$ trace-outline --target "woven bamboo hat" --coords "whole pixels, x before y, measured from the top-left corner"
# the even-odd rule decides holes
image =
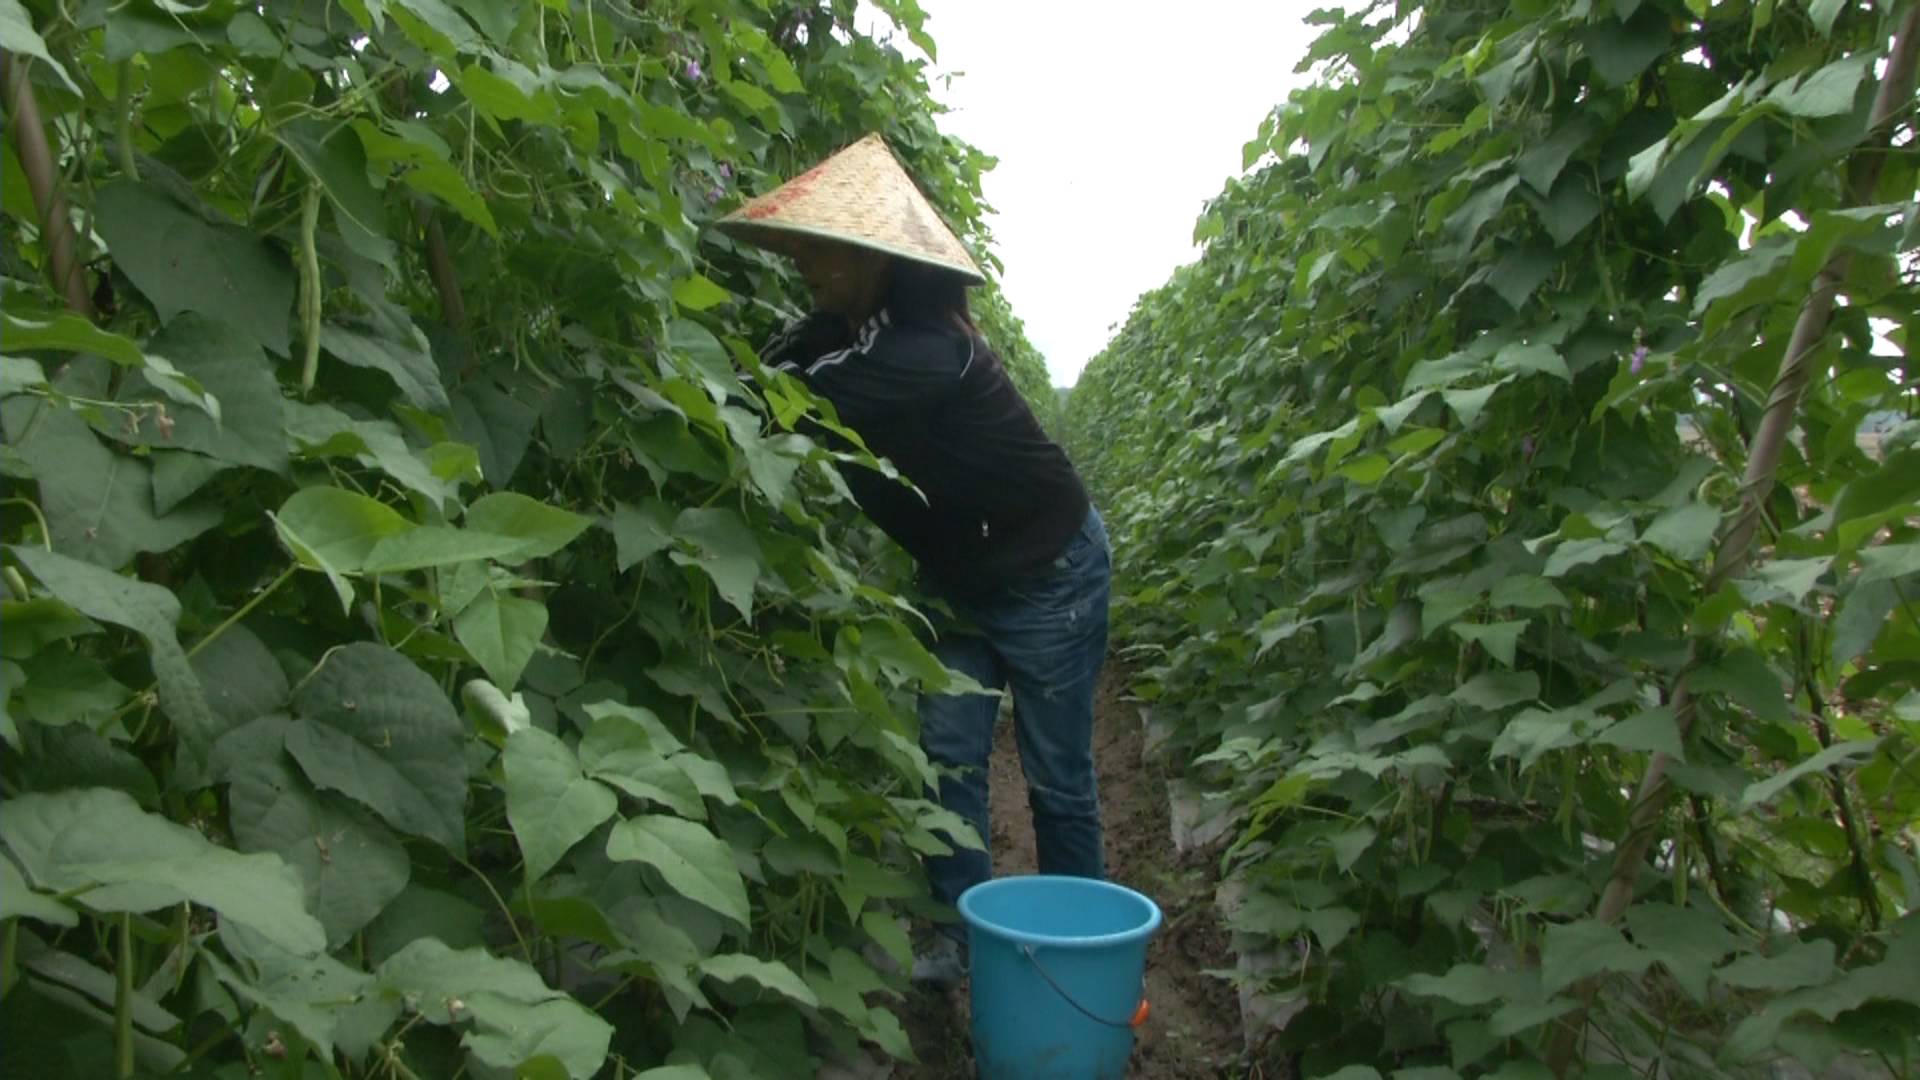
[[[804,236],[820,237],[862,246],[953,271],[976,285],[987,281],[965,247],[924,196],[878,133],[868,135],[773,191],[749,201],[717,223],[718,228],[745,241],[786,255],[792,239]]]

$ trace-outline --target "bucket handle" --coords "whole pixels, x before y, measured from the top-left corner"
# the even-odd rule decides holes
[[[1122,1029],[1134,1029],[1145,1023],[1151,1009],[1144,996],[1128,1021],[1118,1022],[1099,1016],[1081,1004],[1056,981],[1041,963],[1036,954],[1036,948],[1031,944],[1021,944],[1020,950],[1048,986],[1079,1013],[1091,1021],[1105,1026]]]

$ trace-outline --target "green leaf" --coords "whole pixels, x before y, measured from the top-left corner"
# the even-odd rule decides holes
[[[388,999],[417,1003],[419,1017],[438,1026],[473,1024],[462,1043],[474,1057],[492,1068],[510,1070],[541,1056],[557,1060],[571,1080],[590,1080],[604,1065],[614,1028],[562,992],[548,988],[534,970],[522,962],[489,956],[483,949],[454,950],[429,937],[412,943],[381,964],[376,974],[377,985]]]
[[[1539,676],[1529,671],[1483,672],[1456,689],[1450,696],[1453,701],[1489,711],[1498,711],[1515,704],[1537,700],[1540,692]]]
[[[1862,569],[1855,586],[1881,581],[1889,581],[1920,572],[1920,543],[1894,543],[1872,547],[1862,552],[1860,558]]]
[[[1401,979],[1398,984],[1410,993],[1424,997],[1432,997],[1471,1007],[1483,1006],[1514,994],[1519,977],[1517,972],[1495,971],[1477,964],[1456,964],[1443,976],[1417,974]]]
[[[306,455],[317,458],[348,457],[384,473],[407,488],[428,498],[435,506],[444,507],[457,495],[460,480],[478,480],[477,469],[442,470],[433,463],[431,450],[416,451],[408,445],[397,425],[388,421],[357,420],[330,406],[288,401],[283,403],[288,439],[301,447]]]
[[[1528,623],[1524,620],[1481,624],[1454,623],[1449,627],[1454,634],[1467,641],[1479,644],[1491,655],[1506,667],[1512,668],[1515,662],[1517,642]]]
[[[318,917],[331,949],[348,942],[406,887],[411,869],[407,853],[386,829],[337,796],[312,790],[288,764],[281,750],[287,720],[275,718],[261,741],[261,753],[231,775],[229,803],[234,840],[241,851],[272,851],[299,873],[305,888],[306,908]]]
[[[75,910],[53,897],[33,890],[11,858],[0,855],[0,919],[28,918],[62,927],[72,927],[78,925],[78,915]]]
[[[1496,370],[1515,373],[1545,373],[1571,383],[1572,376],[1565,361],[1556,349],[1546,344],[1512,344],[1503,348],[1495,355],[1494,366]]]
[[[1650,524],[1643,534],[1643,540],[1683,562],[1697,562],[1703,560],[1710,551],[1721,520],[1721,513],[1718,508],[1702,503],[1687,503],[1664,512]]]
[[[285,746],[318,788],[338,791],[368,806],[398,830],[430,839],[457,853],[465,852],[466,728],[446,696],[431,679],[398,652],[363,641],[333,651],[295,694],[296,720],[288,729]]]
[[[95,227],[106,241],[116,265],[153,305],[164,323],[186,310],[195,311],[243,330],[268,349],[282,355],[288,354],[295,285],[293,272],[282,254],[247,230],[227,225],[213,225],[184,209],[151,185],[120,182],[100,190],[95,199]]]
[[[1686,758],[1675,711],[1671,706],[1659,706],[1641,712],[1609,727],[1594,738],[1594,742],[1619,747],[1623,749],[1655,753],[1663,753],[1678,761],[1685,762]]]
[[[1745,955],[1715,972],[1714,976],[1725,985],[1738,989],[1779,992],[1826,984],[1834,977],[1836,949],[1833,942],[1825,939],[1792,942],[1773,956]]]
[[[180,603],[171,592],[160,586],[141,582],[59,554],[31,546],[13,545],[7,549],[54,595],[88,617],[130,629],[145,640],[158,687],[161,704],[192,757],[204,757],[223,727],[209,706],[199,680],[178,641],[176,629],[181,613]],[[16,633],[10,624],[7,634]]]
[[[612,785],[635,797],[663,804],[682,817],[703,821],[706,815],[702,789],[681,765],[689,756],[649,711],[619,707],[590,710],[594,719],[580,745],[580,759],[588,775]]]
[[[1640,975],[1650,964],[1654,957],[1644,949],[1628,942],[1616,928],[1592,919],[1583,919],[1572,923],[1549,925],[1545,931],[1541,955],[1540,970],[1543,987],[1548,993],[1556,993],[1583,979],[1602,974]]]
[[[1561,577],[1577,567],[1597,562],[1625,552],[1628,546],[1624,543],[1596,538],[1583,538],[1563,542],[1553,551],[1542,574],[1548,578]]]
[[[747,954],[731,953],[708,957],[699,963],[700,971],[708,977],[729,983],[750,982],[799,1004],[814,1008],[820,1008],[820,1000],[810,987],[786,965],[777,961],[764,960]]]
[[[1391,468],[1391,462],[1385,455],[1372,454],[1354,460],[1335,470],[1335,474],[1361,486],[1371,486],[1378,483]]]
[[[1847,5],[1847,0],[1806,0],[1810,17],[1823,36],[1831,37],[1833,29],[1839,15]]]
[[[1489,603],[1496,608],[1513,607],[1535,609],[1570,606],[1565,594],[1556,586],[1540,577],[1532,575],[1518,575],[1505,578],[1495,585],[1489,596]]]
[[[1579,34],[1582,44],[1596,71],[1606,83],[1619,87],[1633,79],[1667,51],[1673,35],[1665,15],[1655,7],[1651,7],[1622,22],[1603,17]]]
[[[524,547],[524,542],[508,536],[443,526],[408,526],[404,531],[380,537],[354,570],[370,574],[392,573],[476,563],[480,560],[513,556]]]
[[[140,413],[128,440],[153,448],[165,447],[196,452],[230,464],[284,473],[288,457],[280,389],[271,362],[256,342],[234,328],[191,313],[178,318],[147,343],[148,351],[171,362],[173,367],[221,404],[218,417],[197,410],[169,412],[170,426],[163,429],[154,410]],[[151,388],[152,370],[131,376],[120,400],[157,400],[175,395],[166,388]],[[128,430],[122,425],[117,431],[102,428],[102,434],[118,438]]]
[[[366,153],[357,134],[350,126],[303,117],[273,128],[273,136],[291,152],[309,176],[319,183],[338,213],[373,237],[384,238],[386,234],[384,207],[368,178]]]
[[[1776,105],[1789,115],[1811,119],[1845,115],[1853,110],[1857,91],[1875,57],[1866,53],[1838,60],[1802,77],[1797,77],[1775,87],[1765,100]]]
[[[1487,279],[1490,286],[1516,311],[1522,309],[1527,301],[1552,273],[1558,264],[1558,256],[1552,250],[1529,246],[1514,249],[1501,259],[1493,268]]]
[[[292,952],[310,956],[326,948],[323,927],[304,908],[303,888],[297,875],[273,854],[243,854],[215,846],[196,831],[142,810],[122,791],[94,788],[22,795],[8,800],[0,817],[0,837],[34,886],[45,891],[78,894],[82,905],[99,912],[147,912],[188,903],[205,906]]]
[[[1839,671],[1867,652],[1889,624],[1888,618],[1900,605],[1899,591],[1892,581],[1882,580],[1855,585],[1843,598],[1832,624],[1830,659],[1833,670]]]
[[[139,368],[146,363],[146,358],[138,345],[129,338],[98,327],[80,315],[64,312],[51,315],[43,320],[21,318],[12,313],[0,313],[0,329],[7,349],[24,352],[46,350],[99,356],[123,367]]]
[[[0,397],[10,396],[45,387],[49,384],[44,372],[38,361],[24,357],[0,356]]]
[[[696,566],[708,576],[721,596],[750,622],[752,617],[752,595],[760,573],[763,557],[752,529],[738,513],[730,508],[693,508],[681,512],[674,523],[673,536],[693,549],[691,558],[676,551],[672,558],[680,564]]]
[[[221,926],[218,939],[236,963],[229,965],[211,948],[201,954],[215,975],[239,1000],[265,1010],[315,1044],[315,1049],[330,1059],[335,1049],[357,1060],[367,1054],[400,1013],[400,1003],[369,1000],[372,975],[346,966],[329,955],[302,956],[287,951],[231,925]]]
[[[1798,603],[1815,587],[1820,577],[1826,574],[1832,563],[1832,558],[1824,557],[1801,559],[1773,559],[1760,564],[1753,572],[1754,578],[1765,585],[1763,595],[1780,597],[1789,602]]]
[[[1641,902],[1629,907],[1624,918],[1634,941],[1649,952],[1668,972],[1696,1003],[1706,1003],[1712,967],[1738,947],[1739,941],[1717,916],[1695,908],[1685,908],[1657,902]]]
[[[1759,652],[1749,648],[1737,648],[1690,674],[1687,679],[1688,686],[1696,695],[1725,694],[1766,721],[1784,724],[1789,718],[1786,688],[1782,678]]]
[[[331,582],[345,612],[351,609],[353,590],[344,575],[358,573],[379,542],[412,529],[414,525],[388,506],[361,494],[331,487],[312,487],[299,490],[284,503],[277,514],[270,514],[280,541],[301,565],[322,571]]]
[[[703,311],[728,301],[732,297],[729,292],[703,275],[696,274],[675,282],[672,288],[673,300],[681,307],[695,311]]]
[[[460,71],[456,80],[460,89],[482,114],[498,121],[524,121],[555,126],[559,119],[558,102],[550,90],[539,86],[531,73],[496,55],[492,61],[499,72],[474,64]]]
[[[531,726],[517,731],[509,737],[501,759],[508,817],[525,859],[524,875],[529,884],[541,879],[571,848],[615,813],[618,799],[610,790],[585,775],[580,758],[560,738]]]
[[[658,815],[639,815],[617,823],[608,841],[607,856],[616,861],[639,861],[655,869],[671,889],[745,927],[750,925],[750,908],[744,884],[734,861],[731,847],[698,822]]]
[[[453,625],[454,633],[496,685],[510,689],[516,685],[545,633],[549,615],[544,603],[502,593],[489,587],[484,590],[456,616]]]
[[[513,562],[550,557],[568,545],[593,523],[590,519],[514,492],[496,492],[483,497],[469,507],[463,522],[468,528],[521,541],[521,546],[510,556],[497,557],[503,562]]]
[[[0,413],[14,450],[27,464],[40,485],[40,507],[47,518],[53,544],[66,555],[115,570],[127,564],[137,553],[170,551],[213,528],[221,519],[220,507],[208,504],[178,508],[166,515],[156,515],[152,470],[143,460],[110,451],[79,416],[58,404],[20,396],[0,404]]]
[[[41,36],[35,31],[28,13],[18,0],[0,0],[0,47],[9,53],[34,57],[49,67],[74,94],[79,95],[83,93],[61,64],[50,55]]]
[[[320,338],[323,351],[352,366],[383,372],[393,379],[408,403],[420,409],[439,414],[447,413],[451,406],[425,336],[417,327],[409,325],[411,341],[399,342],[366,326],[350,326],[331,322],[323,325]]]
[[[1507,380],[1503,380],[1485,386],[1468,389],[1448,389],[1442,391],[1442,396],[1449,408],[1453,410],[1463,427],[1471,428],[1484,410],[1493,395]]]
[[[1750,810],[1770,802],[1795,781],[1808,775],[1846,767],[1871,757],[1880,744],[1879,738],[1837,743],[1764,781],[1754,783],[1745,790],[1740,801],[1741,810]]]
[[[675,507],[658,499],[650,499],[637,506],[617,501],[610,526],[616,540],[616,568],[623,572],[656,553],[673,546]]]
[[[1591,709],[1576,706],[1551,710],[1532,708],[1525,709],[1508,722],[1495,741],[1489,753],[1491,757],[1519,757],[1522,768],[1530,768],[1549,752],[1581,744],[1596,724],[1596,718]]]

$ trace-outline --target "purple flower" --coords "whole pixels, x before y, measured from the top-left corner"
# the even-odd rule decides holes
[[[732,176],[730,165],[724,162],[719,164],[718,169],[720,175],[723,179],[730,180]]]
[[[716,185],[710,188],[707,194],[707,202],[710,204],[717,202],[725,196],[725,190],[721,187]]]
[[[697,60],[689,59],[686,64],[684,71],[685,76],[688,80],[696,82],[700,81],[703,75],[703,69]]]
[[[1535,452],[1535,444],[1531,436],[1523,436],[1522,445],[1523,453],[1524,457],[1530,460]]]
[[[1631,356],[1630,363],[1630,372],[1636,375],[1640,373],[1650,352],[1646,346],[1642,345],[1636,347]]]

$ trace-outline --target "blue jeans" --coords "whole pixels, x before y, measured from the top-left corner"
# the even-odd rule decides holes
[[[1018,748],[1029,791],[1040,873],[1104,877],[1102,833],[1092,748],[1093,700],[1107,645],[1111,555],[1104,522],[1092,509],[1082,527],[1045,573],[977,599],[952,604],[980,633],[944,634],[933,650],[943,663],[993,690],[1011,688]],[[949,771],[939,784],[938,803],[968,821],[990,844],[988,772],[999,701],[988,695],[927,695],[919,700],[920,740],[929,760]],[[953,854],[924,860],[935,899],[952,905],[966,889],[991,877],[990,853],[957,849]]]

